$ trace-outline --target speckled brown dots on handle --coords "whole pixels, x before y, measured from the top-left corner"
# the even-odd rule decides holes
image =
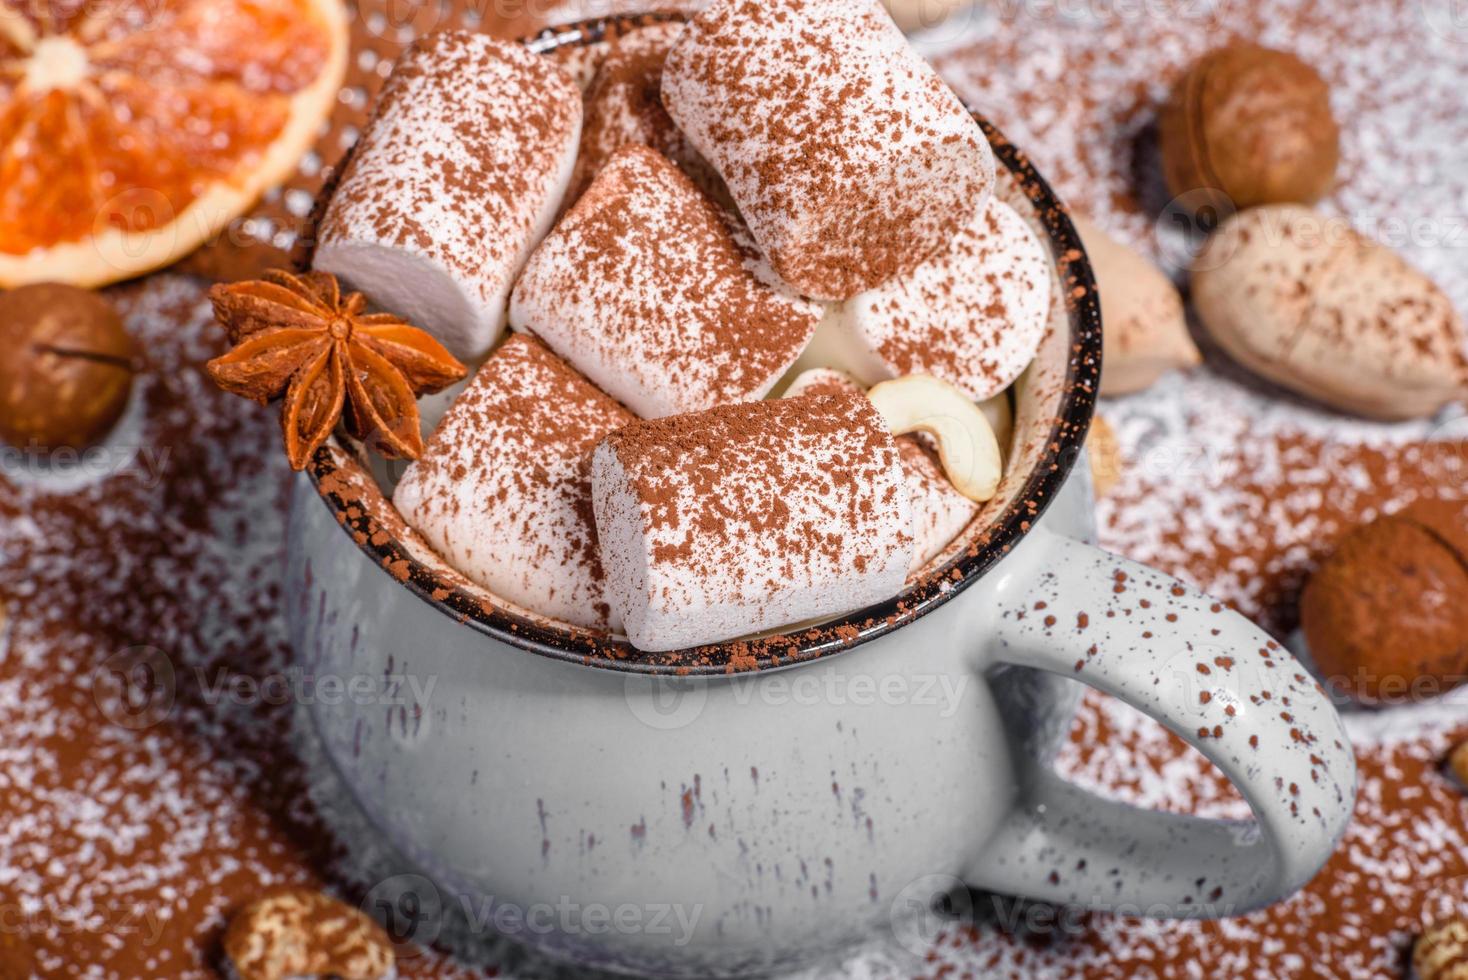
[[[1208,820],[1144,810],[1105,800],[1043,769],[1025,774],[1018,803],[1000,833],[989,840],[971,863],[970,882],[988,889],[1117,912],[1169,918],[1206,918],[1237,915],[1282,899],[1306,883],[1327,860],[1351,816],[1355,789],[1354,757],[1339,717],[1322,689],[1288,651],[1239,614],[1164,574],[1041,529],[1043,547],[1031,548],[1003,588],[992,660],[1075,677],[1146,712],[1195,747],[1233,781],[1254,811],[1256,824]]]

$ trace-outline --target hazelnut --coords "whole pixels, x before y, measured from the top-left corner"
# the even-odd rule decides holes
[[[1447,760],[1447,767],[1449,771],[1462,787],[1468,788],[1468,742],[1461,742],[1450,753]]]
[[[1437,694],[1461,682],[1468,667],[1468,605],[1461,600],[1468,592],[1468,554],[1461,549],[1468,537],[1468,503],[1430,502],[1417,504],[1394,516],[1381,518],[1350,533],[1308,581],[1301,600],[1301,624],[1314,662],[1334,690],[1341,690],[1366,703]],[[1433,682],[1428,690],[1420,687],[1423,679]]]
[[[1293,54],[1241,42],[1211,51],[1195,63],[1177,84],[1158,122],[1165,179],[1175,198],[1200,190],[1207,192],[1198,202],[1239,209],[1270,203],[1313,203],[1333,189],[1339,157],[1339,128],[1331,110],[1328,86],[1316,71]],[[1217,200],[1219,191],[1227,200]]]
[[[97,294],[69,285],[47,283],[26,286],[0,294],[0,348],[6,352],[0,363],[0,439],[17,446],[84,449],[103,439],[116,423],[126,404],[133,379],[136,348],[112,306]]]

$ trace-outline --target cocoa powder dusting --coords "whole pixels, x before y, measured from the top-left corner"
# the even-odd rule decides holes
[[[393,500],[406,521],[450,564],[494,593],[531,611],[582,627],[605,630],[609,625],[590,496],[590,453],[598,441],[635,418],[530,335],[514,334],[492,354],[443,419],[420,460],[405,472]]]
[[[704,581],[731,579],[734,592],[751,594],[792,581],[820,580],[826,568],[861,567],[865,561],[885,561],[874,546],[890,544],[893,536],[878,530],[901,513],[895,504],[876,513],[866,488],[891,484],[900,464],[895,442],[864,394],[840,392],[717,408],[706,412],[644,421],[616,431],[607,440],[629,474],[646,513],[654,561],[676,564]],[[896,540],[910,546],[910,537],[898,533]]]
[[[80,962],[99,975],[209,977],[225,913],[270,884],[334,882],[353,900],[368,886],[336,871],[343,849],[314,814],[288,708],[208,704],[202,686],[225,673],[261,678],[290,664],[280,609],[286,472],[270,417],[207,386],[197,367],[222,349],[195,283],[168,276],[111,290],[149,361],[120,437],[140,447],[113,475],[64,488],[0,476],[0,594],[8,619],[0,645],[1,713],[12,758],[0,804],[5,906],[27,901],[20,940],[42,976],[71,976]],[[992,36],[944,58],[944,76],[1006,128],[1064,194],[1134,244],[1154,250],[1147,151],[1154,107],[1184,63],[1229,32],[1296,49],[1329,77],[1346,129],[1343,190],[1328,206],[1373,223],[1460,212],[1464,182],[1452,156],[1468,139],[1456,96],[1468,83],[1468,48],[1434,39],[1409,0],[1327,4],[1258,0],[1223,6],[1180,2],[1177,11],[1138,15],[1136,4],[1080,22],[1042,15],[1004,20]],[[1362,778],[1356,818],[1335,857],[1299,897],[1226,924],[1146,923],[1087,913],[1044,935],[1013,931],[989,915],[927,943],[920,970],[901,954],[864,952],[817,975],[863,971],[871,977],[1268,975],[1406,976],[1407,947],[1420,926],[1468,903],[1468,837],[1462,791],[1439,773],[1439,759],[1468,733],[1458,701],[1349,718]],[[1464,421],[1445,420],[1434,432],[1391,428],[1363,447],[1354,425],[1321,426],[1316,414],[1276,399],[1215,360],[1216,370],[1102,411],[1122,414],[1123,484],[1100,507],[1102,545],[1179,574],[1226,599],[1283,637],[1294,626],[1293,599],[1313,563],[1352,524],[1468,483]],[[1173,737],[1103,697],[1088,697],[1059,766],[1071,777],[1128,802],[1215,817],[1245,817],[1245,808],[1210,767]],[[459,25],[513,35],[539,26],[540,8],[507,23],[454,4],[446,14],[388,22],[375,0],[352,19],[355,61],[330,130],[285,189],[267,195],[249,228],[266,245],[286,249],[318,183],[354,136],[368,100],[407,35]],[[176,667],[178,704],[167,720],[141,730],[116,726],[93,673],[116,653],[142,644],[163,651]],[[1466,307],[1459,251],[1406,241],[1402,248]],[[430,949],[398,966],[407,977],[486,976]],[[74,907],[100,915],[82,930],[62,915]],[[249,253],[226,240],[209,252],[237,252],[232,279]],[[1196,12],[1227,11],[1228,23],[1199,20]],[[505,976],[527,963],[517,952],[504,960]]]
[[[297,749],[293,699],[234,697],[251,686],[286,679],[294,662],[284,625],[283,552],[290,475],[271,413],[217,389],[203,374],[203,362],[226,349],[201,283],[164,274],[107,291],[144,354],[133,403],[100,454],[76,462],[6,449],[0,483],[0,685],[8,693],[0,703],[8,756],[0,802],[0,861],[9,871],[0,887],[6,933],[31,950],[37,975],[206,978],[215,976],[216,946],[228,914],[270,886],[330,884],[354,904],[372,882],[355,881],[337,864],[345,852],[309,803],[315,780]],[[458,972],[432,951],[404,965],[403,976],[451,976]]]
[[[615,150],[630,144],[648,145],[683,169],[701,188],[714,194],[722,185],[715,171],[699,155],[669,117],[662,104],[660,91],[663,63],[669,49],[683,29],[680,21],[648,25],[620,37],[602,62],[585,93],[583,126],[578,157],[566,200],[568,205],[576,200]]]
[[[515,288],[510,310],[513,326],[532,331],[606,391],[645,417],[673,414],[762,397],[799,354],[824,312],[820,305],[798,298],[772,279],[736,217],[712,202],[673,164],[651,148],[635,144],[619,148],[572,209],[534,252]]]
[[[920,61],[876,4],[805,0],[776,7],[754,0],[720,4],[694,19],[666,61],[662,102],[696,147],[718,168],[746,220],[780,276],[808,295],[842,300],[908,269],[935,253],[976,211],[993,184],[983,139],[945,84]]]

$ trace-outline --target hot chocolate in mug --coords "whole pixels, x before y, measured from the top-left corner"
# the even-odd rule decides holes
[[[312,713],[326,750],[369,818],[445,894],[499,912],[493,923],[548,954],[589,967],[688,977],[734,976],[793,969],[917,916],[942,883],[1137,915],[1199,918],[1238,914],[1287,897],[1327,860],[1353,809],[1355,761],[1336,712],[1304,667],[1249,621],[1174,579],[1079,542],[1090,522],[1084,475],[1073,477],[1098,388],[1101,342],[1098,300],[1084,252],[1063,207],[1019,152],[984,123],[1001,166],[1000,190],[1047,242],[1057,269],[1052,327],[1038,357],[1014,391],[1015,429],[1000,495],[903,596],[840,622],[688,654],[646,654],[508,608],[445,565],[400,521],[356,447],[328,444],[295,490],[290,527],[291,633],[304,667],[320,677],[385,681],[395,697],[316,698]],[[1252,807],[1254,820],[1236,823],[1142,810],[1104,799],[1057,776],[1048,763],[1070,723],[1079,681],[1118,697],[1166,725],[1220,767]],[[621,18],[556,28],[528,43],[556,57],[646,18]]]

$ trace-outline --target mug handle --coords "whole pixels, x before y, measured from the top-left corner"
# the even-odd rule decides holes
[[[1111,801],[1066,781],[1044,765],[1018,761],[1020,790],[1013,809],[969,869],[966,881],[978,888],[1053,902],[1160,918],[1209,918],[1240,914],[1282,899],[1308,882],[1328,859],[1351,817],[1355,792],[1355,760],[1340,718],[1322,689],[1291,654],[1243,616],[1165,574],[1038,527],[1029,559],[999,585],[1000,616],[989,663],[1032,667],[1076,678],[1145,712],[1199,750],[1233,782],[1253,810],[1255,821],[1216,820],[1159,812]]]

